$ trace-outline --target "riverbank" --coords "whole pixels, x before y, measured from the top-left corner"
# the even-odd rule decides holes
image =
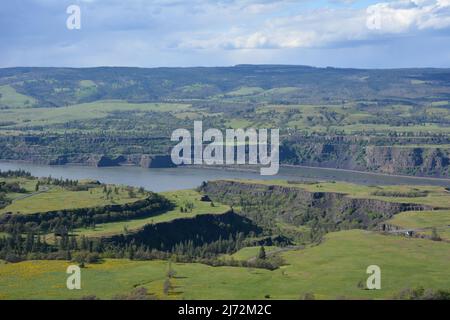
[[[137,187],[143,187],[148,190],[157,192],[195,188],[205,181],[229,179],[274,180],[313,181],[339,181],[365,185],[429,185],[450,187],[450,179],[443,179],[402,176],[392,176],[384,174],[369,173],[339,169],[282,166],[278,175],[272,176],[262,176],[257,172],[242,168],[238,170],[234,168],[200,167],[154,168],[150,169],[132,166],[106,167],[75,166],[69,165],[60,166],[40,165],[23,162],[10,162],[0,161],[0,170],[16,170],[20,169],[28,171],[34,176],[43,177],[51,176],[59,178],[80,180],[85,179],[92,179],[111,184],[124,184]]]

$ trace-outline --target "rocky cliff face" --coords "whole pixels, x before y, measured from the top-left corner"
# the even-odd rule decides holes
[[[445,147],[449,143],[443,138],[435,138],[422,141],[414,137],[408,138],[404,141],[398,138],[386,138],[334,136],[314,136],[312,137],[293,137],[284,141],[280,149],[280,158],[281,164],[286,164],[345,169],[394,174],[440,177],[450,177],[450,148]],[[21,160],[41,164],[62,165],[71,163],[92,166],[105,166],[134,165],[149,168],[165,168],[174,166],[166,149],[157,154],[143,152],[129,154],[125,152],[113,156],[107,153],[109,149],[99,150],[95,149],[96,144],[106,142],[89,140],[85,143],[90,146],[89,151],[76,150],[75,153],[60,154],[56,147],[43,138],[35,137],[0,137],[0,159],[13,160]],[[430,144],[430,147],[414,147],[415,144]],[[142,140],[126,142],[139,145]]]
[[[365,157],[367,168],[374,171],[393,174],[398,173],[417,175],[446,176],[449,176],[449,150],[437,148],[416,148],[400,147],[378,146],[366,147]]]
[[[389,146],[380,146],[346,140],[339,140],[323,141],[323,139],[318,139],[318,141],[303,141],[288,145],[284,144],[280,151],[281,162],[290,164],[320,167],[326,167],[377,172],[391,174],[398,174],[422,176],[445,177],[450,177],[450,149],[437,147]]]
[[[298,226],[305,225],[319,225],[329,231],[352,228],[373,228],[383,221],[389,219],[396,213],[409,210],[431,210],[429,206],[390,202],[374,199],[355,199],[339,193],[311,192],[294,187],[286,187],[282,186],[253,184],[231,181],[213,181],[202,185],[201,190],[215,201],[242,208],[242,214],[259,223],[270,225],[277,221],[281,221]]]
[[[13,160],[26,161],[32,163],[47,165],[62,165],[73,164],[97,167],[111,167],[125,165],[130,165],[139,166],[145,168],[168,168],[175,167],[169,155],[132,154],[128,155],[110,156],[99,154],[81,154],[59,155],[52,155],[45,152],[41,153],[32,148],[26,147],[21,147],[20,150],[17,149],[7,152],[4,148],[3,157],[0,153],[0,159],[7,160]]]
[[[160,168],[175,167],[175,166],[172,161],[170,156],[166,155],[157,155],[153,156],[147,155],[142,155],[140,160],[139,163],[140,166],[146,168]]]

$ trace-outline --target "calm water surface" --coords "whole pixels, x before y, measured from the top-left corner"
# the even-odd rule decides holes
[[[44,177],[51,176],[55,178],[82,179],[95,179],[105,183],[130,185],[147,189],[156,192],[191,188],[199,186],[203,181],[223,179],[253,179],[266,180],[274,179],[319,181],[326,180],[343,181],[369,185],[389,185],[404,184],[411,185],[415,184],[426,185],[450,186],[450,179],[436,179],[390,176],[385,175],[346,171],[331,169],[298,167],[281,168],[279,174],[275,176],[262,176],[257,172],[249,172],[199,168],[184,168],[150,169],[135,167],[117,167],[103,168],[80,166],[55,166],[41,165],[17,162],[0,162],[0,171],[21,169],[29,171],[33,176]]]

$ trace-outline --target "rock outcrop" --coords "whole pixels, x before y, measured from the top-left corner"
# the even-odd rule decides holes
[[[277,221],[281,221],[298,226],[309,224],[319,224],[329,231],[352,228],[374,228],[380,223],[389,219],[395,214],[403,211],[414,210],[431,210],[433,207],[409,203],[397,203],[374,199],[349,198],[346,194],[327,192],[310,192],[297,187],[288,187],[276,185],[268,185],[248,183],[233,181],[212,181],[202,185],[201,190],[213,200],[237,207],[242,208],[242,214],[259,223],[270,225]]]
[[[324,141],[325,139],[311,139],[303,141],[297,141],[292,144],[283,144],[280,151],[281,163],[285,163],[316,167],[324,167],[375,172],[390,174],[412,175],[417,176],[450,177],[450,149],[443,144],[443,147],[435,146],[420,147],[404,145],[377,145],[359,141],[354,142],[348,139],[330,139],[330,141]]]

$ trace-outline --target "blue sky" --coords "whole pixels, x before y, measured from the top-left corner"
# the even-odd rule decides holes
[[[387,68],[396,67],[450,67],[450,0],[210,0],[15,0],[0,3],[0,67],[27,66],[61,66],[80,67],[103,66],[133,66],[146,67],[169,66],[222,66],[248,63],[259,64],[297,64],[319,66]],[[77,4],[81,9],[81,30],[70,30],[66,28],[67,6]]]

